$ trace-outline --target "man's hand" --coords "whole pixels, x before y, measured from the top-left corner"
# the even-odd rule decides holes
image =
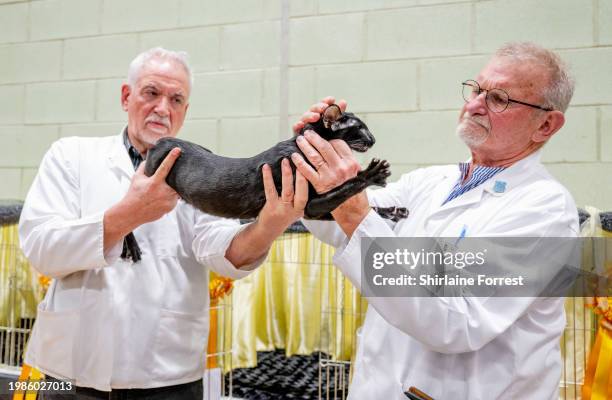
[[[350,148],[346,142],[342,140],[333,140],[329,142],[323,139],[313,131],[306,131],[304,135],[297,138],[297,144],[312,166],[307,163],[299,153],[293,153],[291,157],[297,168],[315,188],[316,192],[320,194],[325,193],[337,187],[348,180],[356,176],[361,168],[358,162],[354,157]]]
[[[281,164],[282,180],[282,187],[280,197],[276,189],[270,168],[267,164],[263,166],[262,171],[266,202],[255,222],[235,236],[226,252],[226,258],[237,268],[250,264],[264,256],[268,251],[273,241],[279,236],[294,222],[303,216],[308,197],[308,185],[306,180],[300,172],[296,170],[296,180],[294,188],[292,171],[288,160],[284,158]]]
[[[300,120],[293,125],[293,130],[295,134],[298,134],[304,127],[307,123],[313,123],[319,120],[320,116],[326,108],[335,103],[335,97],[329,96],[321,100],[321,102],[312,105],[309,110],[303,114]],[[344,100],[339,100],[337,104],[343,113],[347,107],[347,102]]]
[[[304,215],[304,210],[308,197],[308,187],[305,177],[298,171],[296,171],[296,182],[294,190],[292,169],[287,159],[283,159],[281,164],[282,180],[282,188],[280,197],[278,194],[274,183],[270,166],[265,164],[262,169],[264,187],[266,202],[258,217],[262,224],[274,229],[277,232],[281,233],[294,222]]]
[[[357,175],[361,168],[347,143],[342,140],[333,140],[328,142],[312,131],[306,131],[303,136],[297,137],[297,144],[312,166],[307,163],[299,153],[292,154],[292,160],[297,168],[312,185],[319,194],[325,193],[339,186]],[[350,237],[356,228],[368,213],[370,209],[365,191],[350,198],[332,212],[333,217],[346,234]],[[321,112],[335,101],[333,97],[326,97],[322,101],[311,106],[309,111],[304,113],[300,121],[293,125],[293,129],[297,134],[308,123],[318,121]],[[346,101],[342,100],[337,103],[342,111],[346,110],[347,105]]]
[[[130,209],[135,223],[141,222],[136,226],[149,222],[155,221],[172,210],[176,206],[179,196],[166,182],[166,178],[175,162],[180,155],[180,148],[177,147],[169,152],[156,171],[151,177],[147,177],[144,173],[144,161],[140,165],[132,179],[130,187],[122,202],[127,207]]]
[[[144,173],[144,162],[140,165],[132,179],[129,189],[123,199],[105,212],[103,221],[104,231],[104,251],[109,250],[135,228],[145,223],[155,221],[176,207],[179,196],[166,182],[166,178],[180,153],[180,148],[174,148],[166,157],[152,177],[147,177]]]

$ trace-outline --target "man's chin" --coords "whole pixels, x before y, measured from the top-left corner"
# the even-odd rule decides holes
[[[457,126],[456,133],[459,138],[470,148],[476,148],[480,146],[485,143],[488,137],[488,132],[484,128],[478,129],[472,129],[471,127],[467,127],[462,124]]]

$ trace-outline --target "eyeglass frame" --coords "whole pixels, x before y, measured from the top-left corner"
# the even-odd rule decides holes
[[[489,106],[488,101],[484,101],[490,111],[497,113],[501,113],[507,109],[510,102],[528,106],[545,111],[554,111],[554,108],[546,107],[541,106],[517,100],[510,98],[508,94],[505,90],[499,88],[487,89],[483,89],[477,81],[470,79],[462,82],[462,96],[467,104],[467,102],[471,101],[466,99],[463,93],[465,86],[473,86],[467,82],[473,82],[477,86],[478,90],[478,95],[480,95],[483,91],[486,92],[485,100],[487,100],[490,92],[495,90],[503,92],[507,98],[506,106],[502,110],[498,111],[492,110]]]

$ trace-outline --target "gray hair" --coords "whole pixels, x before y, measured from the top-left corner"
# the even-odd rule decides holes
[[[128,85],[133,88],[143,67],[152,60],[159,59],[173,61],[181,65],[187,73],[189,78],[189,90],[193,85],[194,78],[188,60],[188,54],[184,51],[174,51],[165,49],[161,47],[155,47],[138,54],[129,65],[127,80]]]
[[[574,91],[575,82],[569,71],[567,64],[561,59],[559,55],[552,51],[530,42],[517,42],[506,44],[496,51],[495,56],[500,57],[508,58],[514,61],[525,62],[529,62],[543,67],[547,69],[549,77],[549,81],[542,94],[545,107],[549,107],[562,112],[566,111],[568,107]]]

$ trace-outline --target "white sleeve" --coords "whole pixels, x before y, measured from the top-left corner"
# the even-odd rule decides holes
[[[235,236],[249,225],[240,225],[239,221],[217,217],[195,210],[195,215],[194,238],[192,245],[192,249],[198,262],[210,268],[219,274],[234,279],[239,279],[246,276],[263,263],[267,255],[265,255],[251,264],[236,268],[225,256],[226,252]]]
[[[369,189],[366,190],[368,201],[371,206],[389,207],[393,206],[408,207],[409,200],[405,193],[410,193],[410,189],[415,173],[419,173],[420,169],[409,174],[405,174],[397,181],[389,184],[383,188],[373,190]],[[318,239],[325,243],[337,248],[341,246],[346,241],[347,237],[335,221],[325,221],[302,219],[302,222],[311,233]],[[388,225],[393,225],[387,220]]]
[[[64,139],[54,143],[41,162],[38,173],[28,193],[21,215],[19,225],[19,236],[22,249],[32,266],[44,275],[54,278],[60,278],[76,271],[96,268],[108,265],[103,249],[103,212],[90,215],[82,215],[81,211],[79,178],[78,173],[79,167],[78,142]]]
[[[524,314],[536,299],[532,297],[497,297],[368,297],[368,302],[388,323],[417,340],[432,350],[441,353],[460,353],[478,350],[502,333]],[[361,253],[361,237],[395,237],[396,235],[378,215],[371,211],[354,233],[337,251],[334,257],[334,262],[358,289],[362,288]],[[541,207],[534,207],[532,216],[522,214],[520,219],[507,217],[504,223],[521,227],[524,236],[541,237],[561,235],[574,236],[572,227],[575,216],[564,213],[547,214],[544,202]],[[547,215],[545,228],[540,224],[534,224],[532,232],[526,232],[524,221],[530,219],[542,221],[542,215]],[[538,254],[539,248],[535,246],[532,254]]]

